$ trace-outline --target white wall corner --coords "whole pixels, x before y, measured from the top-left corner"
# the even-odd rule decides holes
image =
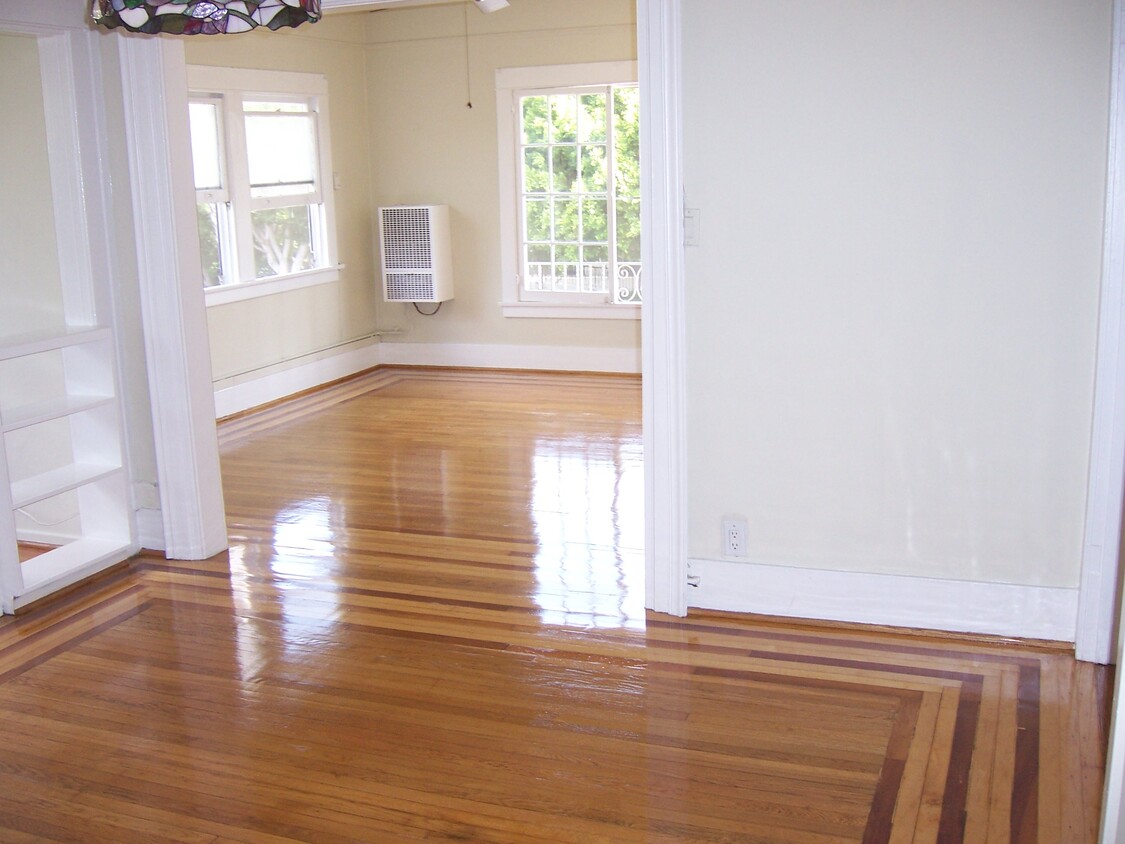
[[[162,513],[159,509],[139,508],[135,512],[138,536],[138,541],[140,548],[152,551],[166,551],[166,546],[164,534]]]
[[[1042,587],[801,568],[788,566],[693,558],[690,565],[699,578],[699,586],[690,588],[689,605],[698,608],[789,617],[1069,642],[1075,641],[1078,589]]]
[[[635,374],[641,372],[641,352],[634,348],[606,347],[566,347],[511,345],[405,343],[384,341],[379,347],[379,363],[393,365],[437,366],[615,373]]]
[[[215,390],[215,413],[219,419],[275,401],[315,387],[371,369],[380,364],[380,344],[374,343],[357,349],[352,349],[298,366],[269,374],[253,380]]]

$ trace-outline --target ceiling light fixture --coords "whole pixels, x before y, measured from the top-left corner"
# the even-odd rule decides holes
[[[473,0],[476,7],[482,12],[486,14],[491,13],[506,8],[510,5],[508,0]]]
[[[321,16],[321,0],[93,0],[91,15],[94,21],[108,28],[124,27],[128,31],[151,34],[164,33],[189,35],[196,34],[222,34],[242,32],[261,26],[274,30],[284,27],[294,27],[305,22],[317,22]]]

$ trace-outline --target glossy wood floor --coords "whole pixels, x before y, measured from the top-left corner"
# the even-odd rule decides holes
[[[109,842],[745,842],[1092,842],[1095,836],[1105,740],[1106,673],[1053,649],[702,614],[677,619],[643,612],[639,383],[632,378],[398,370],[391,368],[220,426],[231,551],[201,564],[144,557],[110,577],[30,614],[0,622],[0,841]]]

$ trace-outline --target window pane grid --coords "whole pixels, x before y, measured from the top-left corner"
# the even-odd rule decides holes
[[[617,159],[636,153],[635,131],[629,131],[636,120],[636,89],[611,86],[599,91],[525,96],[520,99],[520,143],[523,288],[529,292],[598,294],[613,302],[640,302],[639,181],[636,203],[617,199],[621,188],[629,194],[637,167],[630,167],[624,175],[618,172]],[[619,228],[627,236],[623,242],[617,236]]]
[[[189,117],[197,194],[197,216],[205,288],[301,273],[327,266],[330,258],[324,245],[330,241],[320,179],[316,99],[307,96],[248,94],[215,91],[191,97]]]

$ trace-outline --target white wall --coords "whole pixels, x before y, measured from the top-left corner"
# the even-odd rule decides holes
[[[690,554],[712,564],[708,595],[753,594],[752,570],[720,563],[720,519],[726,514],[745,515],[749,524],[749,562],[805,569],[1074,590],[1079,578],[1099,279],[1110,50],[1110,2],[850,3],[684,0],[686,204],[701,209],[701,246],[688,249]]]
[[[640,321],[506,318],[501,315],[498,170],[495,69],[505,67],[636,59],[635,3],[629,0],[522,0],[497,13],[485,15],[459,4],[369,13],[367,54],[373,206],[417,203],[450,205],[455,269],[455,297],[433,318],[420,317],[408,304],[380,304],[382,324],[407,328],[406,334],[385,338],[384,351],[392,344],[435,344],[459,346],[557,346],[564,361],[567,347],[588,350],[607,349],[605,360],[635,358],[640,341]],[[595,368],[583,350],[573,369]],[[466,76],[466,49],[469,57],[470,92]]]

